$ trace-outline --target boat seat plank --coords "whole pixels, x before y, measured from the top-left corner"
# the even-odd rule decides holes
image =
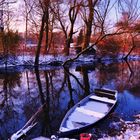
[[[100,91],[94,91],[95,94],[100,94],[106,96],[115,97],[115,94],[111,94],[106,92]]]
[[[76,108],[76,110],[84,114],[93,116],[99,118],[101,118],[105,116],[105,114],[93,111],[85,109],[86,108],[80,107],[78,108]]]
[[[96,89],[93,91],[97,92],[101,92],[108,93],[114,95],[116,94],[116,91],[112,90],[104,89]]]
[[[116,100],[109,99],[104,97],[101,97],[93,95],[89,97],[91,98],[90,99],[96,100],[99,101],[108,103],[115,104]]]
[[[104,97],[115,100],[117,98],[113,95],[114,96],[107,94],[103,94],[96,92],[94,92],[97,96],[102,97]]]

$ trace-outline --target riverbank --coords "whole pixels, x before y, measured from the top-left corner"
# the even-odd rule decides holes
[[[107,135],[102,138],[96,139],[97,138],[93,138],[93,140],[139,140],[140,138],[140,114],[137,115],[133,117],[137,118],[135,119],[137,120],[130,122],[132,121],[125,121],[121,119],[119,120],[121,121],[112,124],[112,128],[113,127],[117,129],[119,129],[122,131],[118,131],[117,135],[115,136],[109,136]],[[34,140],[49,140],[49,138],[42,137],[38,137],[38,138],[31,139]],[[77,140],[75,139],[63,138],[59,138],[59,140]]]
[[[99,140],[140,140],[140,114],[137,115],[133,117],[137,118],[136,119],[136,120],[132,122],[128,121],[125,121],[120,119],[120,122],[114,123],[113,126],[114,127],[121,129],[120,133],[119,131],[117,135],[113,137],[109,136],[106,136],[102,138],[98,139]],[[119,128],[120,127],[122,128]]]

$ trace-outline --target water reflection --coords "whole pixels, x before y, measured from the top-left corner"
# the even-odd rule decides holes
[[[0,139],[4,140],[11,136],[15,132],[24,126],[27,121],[37,112],[36,119],[38,123],[35,128],[29,136],[29,138],[36,137],[41,135],[48,136],[55,133],[59,128],[61,122],[66,112],[75,104],[80,100],[92,92],[95,88],[100,87],[105,87],[118,90],[119,92],[119,101],[115,111],[118,116],[123,118],[127,120],[132,120],[134,114],[140,113],[140,107],[139,103],[140,99],[140,66],[139,61],[133,61],[128,63],[124,62],[115,63],[107,64],[108,63],[101,64],[93,64],[80,66],[76,66],[71,68],[55,68],[47,70],[40,70],[36,68],[33,70],[27,70],[20,72],[14,72],[4,71],[0,73],[0,110],[1,108],[0,117]],[[102,121],[102,124],[106,122],[111,123],[110,119]],[[41,105],[43,107],[39,113],[38,111],[38,107],[39,109]]]

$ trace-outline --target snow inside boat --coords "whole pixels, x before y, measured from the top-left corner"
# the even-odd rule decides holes
[[[117,101],[117,91],[105,89],[95,89],[93,94],[91,94],[82,100],[70,109],[65,116],[60,126],[59,130],[60,134],[69,134],[83,130],[89,127],[94,125],[97,122],[102,119],[112,110],[115,105]]]

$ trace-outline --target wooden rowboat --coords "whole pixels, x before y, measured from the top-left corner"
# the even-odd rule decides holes
[[[94,93],[92,94],[91,94],[82,100],[70,109],[65,116],[60,126],[59,131],[59,135],[62,136],[70,135],[71,134],[80,132],[92,126],[99,121],[109,114],[109,113],[114,107],[117,101],[117,91],[105,89],[95,89]]]

